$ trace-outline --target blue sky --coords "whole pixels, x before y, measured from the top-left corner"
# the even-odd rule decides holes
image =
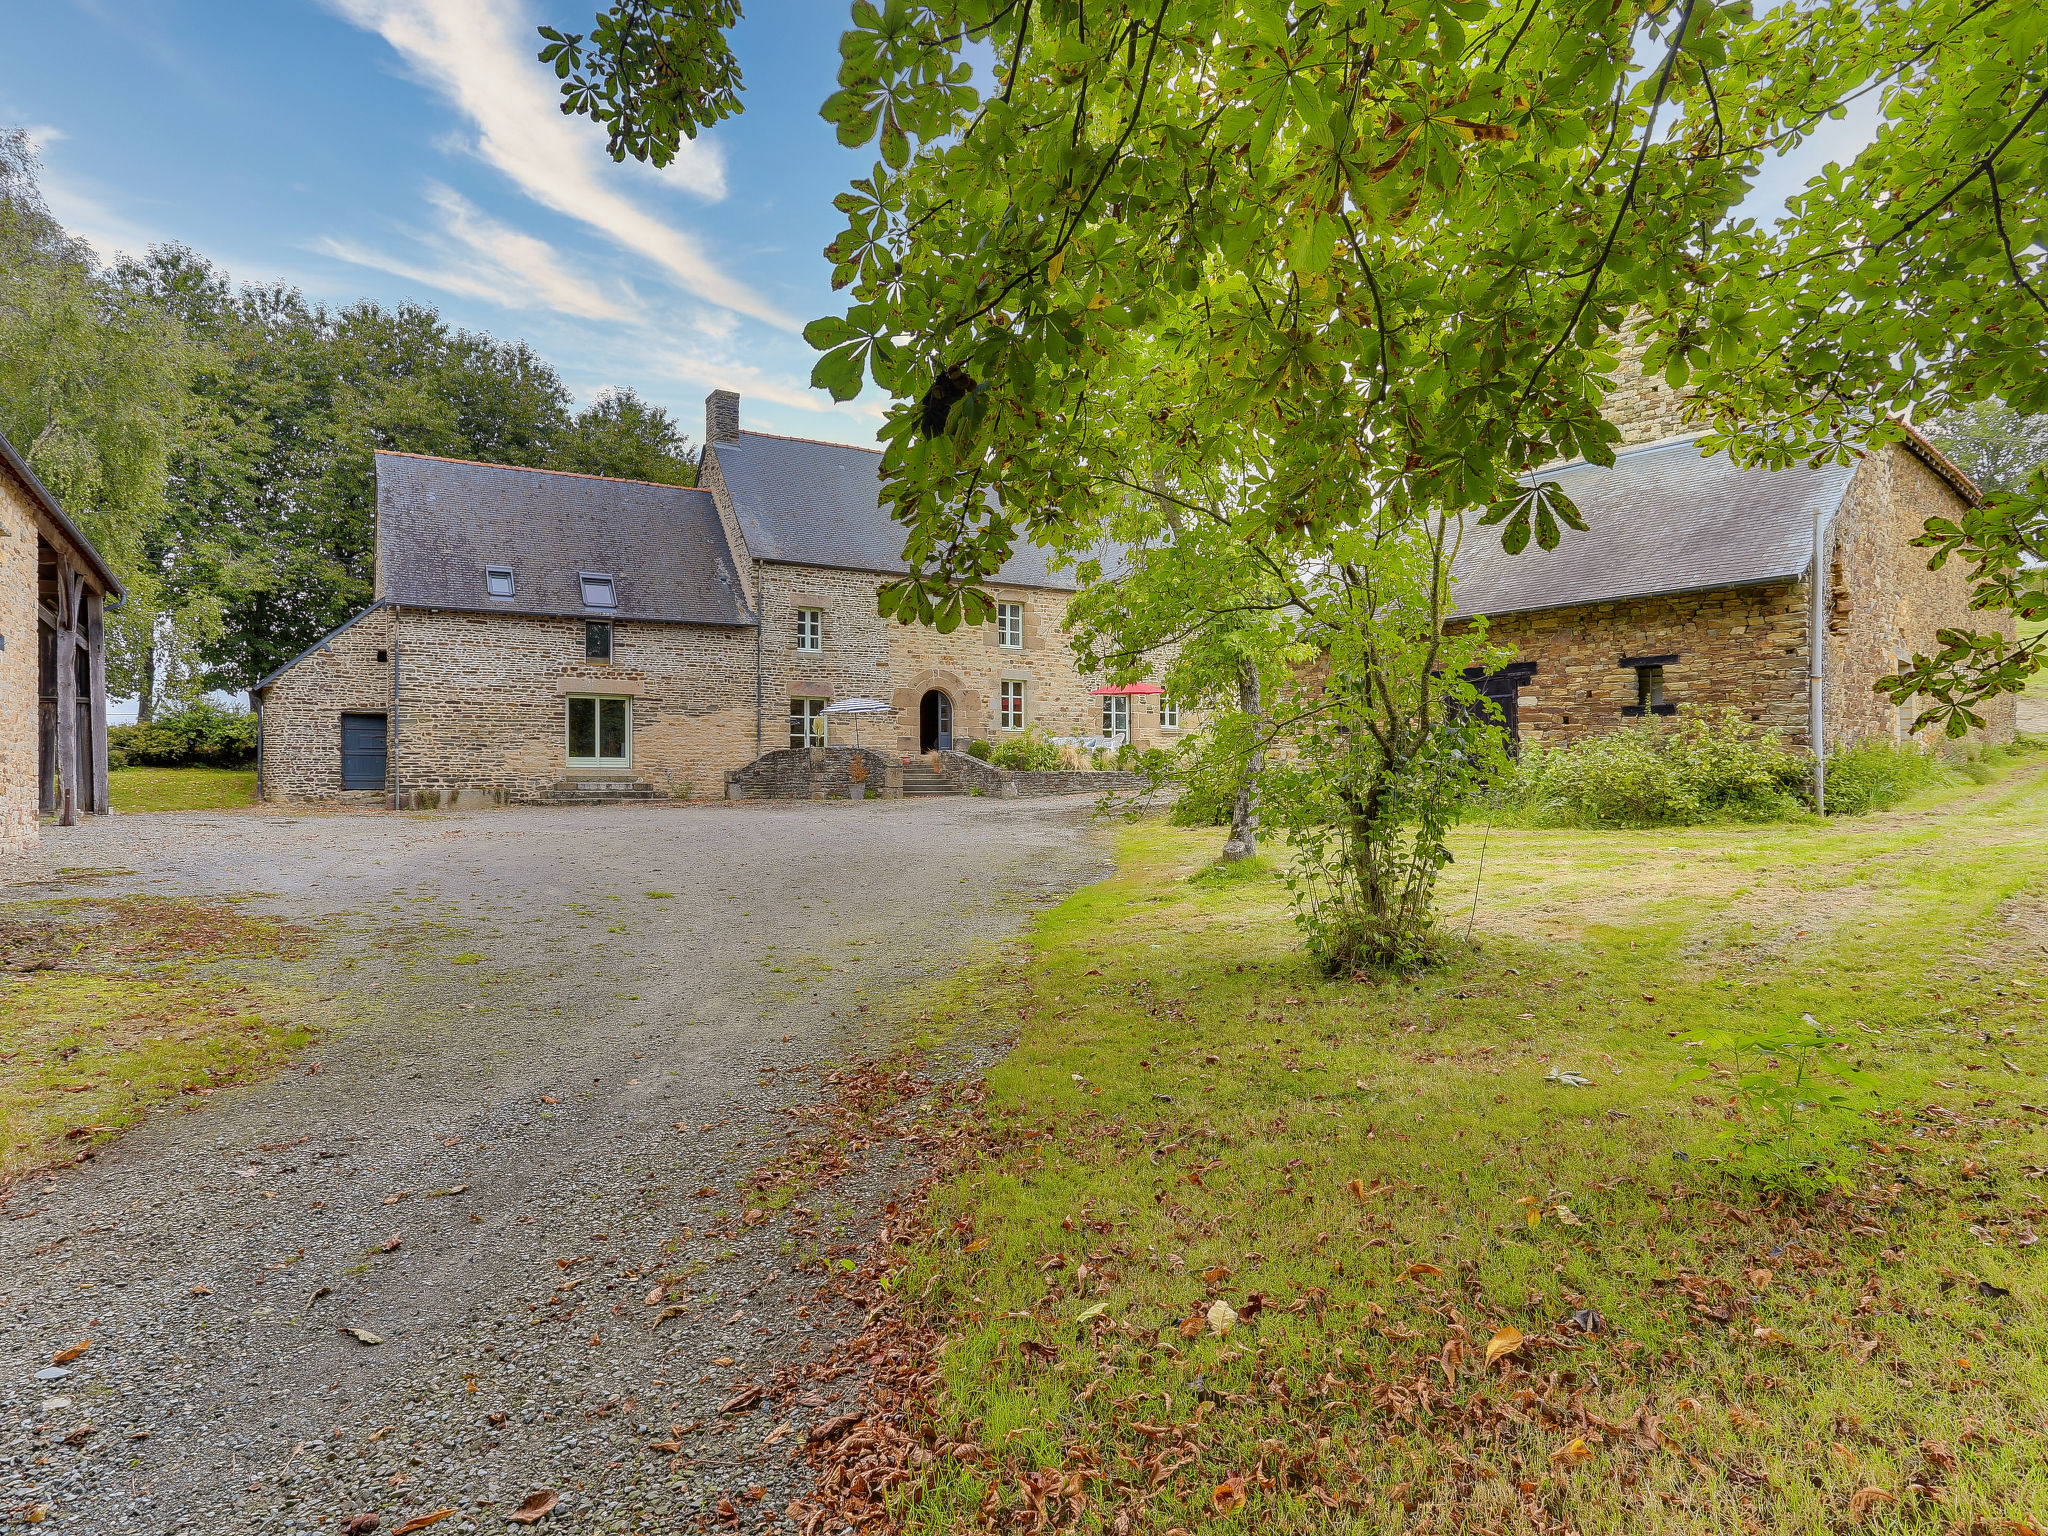
[[[870,443],[881,412],[872,396],[842,407],[806,385],[813,355],[798,333],[806,320],[838,308],[820,250],[842,224],[830,201],[872,158],[841,149],[816,110],[833,87],[847,0],[754,0],[735,38],[746,78],[745,113],[710,131],[665,171],[609,161],[595,125],[559,114],[555,79],[536,62],[536,24],[587,28],[595,0],[42,0],[10,7],[8,45],[0,62],[0,125],[27,125],[38,139],[52,209],[105,255],[177,239],[212,257],[240,279],[285,280],[321,302],[424,300],[457,324],[532,341],[582,399],[605,386],[631,385],[671,410],[694,438],[701,434],[703,396],[715,386],[739,390],[749,427],[849,442]],[[1869,108],[1833,125],[1766,177],[1747,211],[1768,211],[1826,159],[1850,156],[1871,131]]]
[[[871,442],[879,411],[867,401],[839,407],[806,385],[813,355],[798,333],[804,322],[836,307],[821,249],[843,223],[830,201],[872,157],[841,149],[816,110],[833,87],[846,0],[780,0],[753,4],[735,39],[746,78],[745,113],[706,134],[665,171],[610,161],[596,126],[558,113],[555,78],[535,61],[538,23],[587,29],[593,0],[44,0],[9,7],[8,45],[0,62],[0,124],[28,126],[38,141],[52,211],[105,254],[182,240],[243,279],[284,279],[318,301],[422,299],[457,324],[531,341],[582,398],[605,386],[630,385],[670,408],[694,438],[701,434],[703,396],[715,386],[739,390],[749,427],[850,442]]]

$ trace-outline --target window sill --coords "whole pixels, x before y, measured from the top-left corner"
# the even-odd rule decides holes
[[[1626,718],[1641,718],[1647,714],[1657,716],[1675,716],[1677,708],[1677,704],[1662,704],[1649,707],[1647,711],[1641,706],[1626,706],[1621,709],[1620,714]]]

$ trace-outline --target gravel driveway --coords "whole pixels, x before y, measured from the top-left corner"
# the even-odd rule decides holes
[[[116,818],[49,834],[39,855],[10,869],[0,897],[32,896],[59,868],[115,871],[86,890],[253,896],[254,907],[318,924],[320,949],[276,979],[303,988],[323,1039],[296,1068],[260,1087],[219,1092],[197,1112],[160,1114],[94,1161],[17,1191],[0,1231],[7,1327],[0,1335],[0,1405],[8,1422],[0,1510],[80,1532],[333,1532],[368,1511],[386,1534],[446,1508],[436,1533],[499,1528],[528,1494],[555,1489],[561,1504],[535,1528],[610,1532],[772,1527],[802,1476],[787,1454],[810,1421],[839,1411],[829,1383],[790,1404],[721,1411],[850,1321],[803,1311],[818,1282],[792,1262],[866,1237],[885,1172],[829,1190],[810,1213],[743,1228],[735,1185],[777,1148],[830,1062],[863,1048],[862,1007],[985,953],[1038,905],[1105,871],[1082,802],[942,801],[534,810],[437,815],[240,813]],[[92,1348],[54,1378],[53,1353],[88,1338]]]

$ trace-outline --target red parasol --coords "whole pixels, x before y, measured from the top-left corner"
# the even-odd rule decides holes
[[[1147,681],[1125,685],[1098,688],[1091,690],[1091,695],[1120,696],[1140,696],[1165,694],[1164,687]]]

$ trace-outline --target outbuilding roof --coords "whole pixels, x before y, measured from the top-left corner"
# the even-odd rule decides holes
[[[1565,530],[1558,548],[1545,552],[1534,543],[1512,556],[1501,545],[1499,530],[1468,521],[1454,570],[1453,603],[1457,616],[1494,615],[1760,584],[1800,577],[1811,563],[1815,511],[1826,517],[1836,511],[1857,469],[1854,465],[1793,466],[1781,469],[1740,468],[1724,453],[1703,455],[1694,436],[1621,450],[1611,468],[1578,461],[1528,476],[1529,482],[1556,481],[1580,511],[1590,531]]]
[[[376,454],[378,541],[377,598],[407,607],[734,626],[750,625],[717,509],[710,493],[686,487],[381,451]],[[585,574],[611,577],[617,602],[610,608],[585,604]],[[492,598],[485,573],[493,568],[511,571],[511,597]]]
[[[858,447],[742,430],[735,437],[710,440],[706,451],[714,458],[751,557],[765,561],[890,574],[908,570],[902,554],[906,533],[881,504],[881,452]],[[1022,541],[994,579],[994,583],[1072,591],[1078,585],[1069,573],[1052,571],[1047,550]]]

